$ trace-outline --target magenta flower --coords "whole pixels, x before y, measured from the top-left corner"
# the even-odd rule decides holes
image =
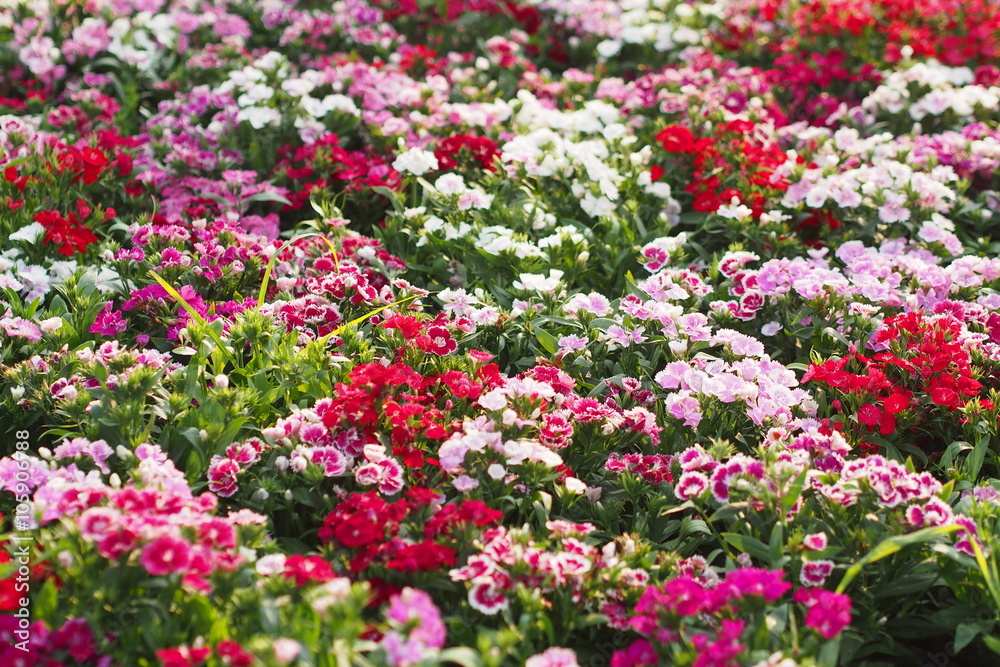
[[[611,660],[611,667],[653,667],[659,663],[657,654],[651,643],[645,639],[639,639],[634,642],[623,651],[616,651]]]
[[[760,568],[741,568],[727,573],[724,584],[736,597],[744,597],[749,595],[762,596],[766,602],[772,602],[782,596],[791,588],[791,584],[784,580],[784,572],[780,570],[768,570]]]
[[[825,639],[832,639],[850,624],[851,618],[851,601],[848,596],[832,592],[819,588],[801,588],[793,596],[794,601],[807,607],[808,611],[805,620],[805,625],[817,631]]]
[[[173,573],[185,571],[191,559],[191,546],[185,539],[169,536],[162,536],[147,544],[140,556],[140,562],[150,575],[159,576],[168,575]]]
[[[101,310],[96,317],[95,321],[88,331],[103,336],[113,337],[125,331],[127,327],[120,310],[112,310],[112,302],[106,302]]]

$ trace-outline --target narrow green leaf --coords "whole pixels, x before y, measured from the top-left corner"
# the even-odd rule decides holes
[[[843,593],[847,587],[866,565],[888,557],[900,551],[904,548],[914,545],[928,543],[942,536],[960,529],[960,525],[947,525],[926,528],[907,534],[888,538],[882,541],[850,568],[846,572],[837,589],[836,593]]]

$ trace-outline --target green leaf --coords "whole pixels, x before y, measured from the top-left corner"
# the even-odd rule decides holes
[[[991,630],[994,625],[992,620],[987,622],[965,623],[959,624],[956,630],[954,644],[954,649],[956,653],[960,652],[972,642],[978,636]]]
[[[947,526],[928,527],[909,534],[897,536],[885,539],[877,545],[848,570],[835,591],[842,594],[846,588],[861,571],[867,565],[895,554],[907,547],[931,542],[942,536],[962,528],[958,525],[945,525]]]
[[[785,516],[796,503],[801,495],[806,478],[809,471],[805,469],[795,480],[791,485],[788,490],[781,498],[780,502],[782,511]]]
[[[277,193],[273,192],[260,192],[255,194],[244,200],[246,202],[273,202],[280,203],[284,205],[291,205],[291,201]]]
[[[40,591],[31,596],[34,609],[33,613],[36,618],[49,618],[54,615],[58,607],[58,595],[53,578],[46,580],[42,586]]]
[[[442,662],[449,662],[457,664],[463,667],[480,667],[481,663],[479,656],[474,650],[468,647],[453,647],[441,651],[438,656],[438,660]]]
[[[753,557],[765,562],[770,562],[771,552],[769,546],[754,538],[744,535],[736,533],[722,533],[721,537],[734,547],[741,552],[750,554]]]
[[[990,434],[984,433],[980,437],[972,451],[966,459],[964,463],[963,470],[968,479],[977,480],[982,467],[990,444]]]
[[[817,656],[817,665],[820,667],[837,667],[840,649],[841,636],[834,639],[824,642]]]
[[[988,635],[983,637],[983,641],[986,646],[992,651],[1000,656],[1000,639],[994,636]]]
[[[769,553],[770,559],[768,561],[771,567],[777,567],[779,562],[782,558],[782,554],[784,545],[784,534],[783,527],[780,523],[776,523],[773,528],[770,538],[769,545],[770,549]]]
[[[559,348],[557,339],[550,334],[540,329],[536,329],[536,338],[545,350],[552,354],[556,354]]]

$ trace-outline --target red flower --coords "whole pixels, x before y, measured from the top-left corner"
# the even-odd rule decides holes
[[[108,158],[101,150],[90,147],[85,147],[79,150],[81,159],[83,163],[83,182],[88,185],[93,184],[97,180],[104,168],[109,162]]]
[[[286,559],[284,573],[286,577],[294,580],[297,586],[303,586],[309,581],[314,581],[322,583],[332,580],[335,576],[329,563],[319,556],[304,556],[297,554],[293,554]]]
[[[98,241],[98,237],[77,219],[72,212],[65,218],[54,210],[40,212],[34,215],[33,219],[41,224],[46,230],[46,235],[43,241],[44,244],[54,243],[59,244],[59,253],[65,255],[85,252],[87,244]]]
[[[424,462],[424,455],[422,451],[415,447],[404,445],[398,445],[393,447],[393,455],[400,459],[405,467],[412,468],[418,468],[422,466]]]
[[[216,649],[216,653],[223,664],[233,667],[248,667],[253,664],[254,660],[253,656],[247,652],[237,643],[231,640],[226,640],[217,645]]]
[[[694,152],[695,148],[693,135],[690,130],[682,126],[676,124],[667,126],[656,135],[656,140],[661,142],[663,147],[667,152],[676,153],[687,153]]]
[[[929,389],[929,394],[933,402],[941,407],[953,408],[957,407],[959,402],[959,395],[954,389],[943,386],[937,386]]]
[[[857,414],[859,422],[871,429],[878,424],[882,417],[882,411],[876,406],[872,404],[865,404],[860,407]]]
[[[911,404],[912,396],[910,392],[894,392],[883,401],[886,412],[892,415],[896,415],[906,409]]]
[[[419,334],[421,327],[420,323],[415,317],[403,315],[398,313],[394,313],[383,321],[381,327],[388,329],[398,329],[406,341],[411,340]]]
[[[386,567],[403,572],[423,572],[435,570],[455,565],[457,561],[455,552],[451,549],[428,540],[417,544],[406,545],[397,550],[393,557],[386,563]]]
[[[161,662],[163,667],[195,667],[205,661],[209,656],[211,652],[209,648],[191,648],[184,646],[158,650],[156,656]]]
[[[417,337],[415,341],[418,347],[425,351],[442,356],[449,354],[457,349],[457,342],[452,339],[450,333],[445,327],[439,326],[433,326],[428,328],[426,334]]]
[[[383,527],[360,515],[355,514],[349,516],[339,523],[334,532],[334,537],[342,544],[347,547],[354,548],[366,546],[379,541],[385,537]]]

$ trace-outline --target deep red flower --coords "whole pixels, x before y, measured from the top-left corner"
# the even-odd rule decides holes
[[[447,547],[437,544],[429,539],[419,543],[404,546],[397,550],[391,559],[386,563],[386,567],[403,572],[425,572],[453,566],[457,561],[455,551]]]
[[[66,217],[61,216],[57,210],[40,211],[32,217],[46,229],[46,234],[42,244],[58,243],[60,254],[69,255],[85,252],[88,244],[98,241],[98,237],[77,219],[73,213],[69,213]]]

